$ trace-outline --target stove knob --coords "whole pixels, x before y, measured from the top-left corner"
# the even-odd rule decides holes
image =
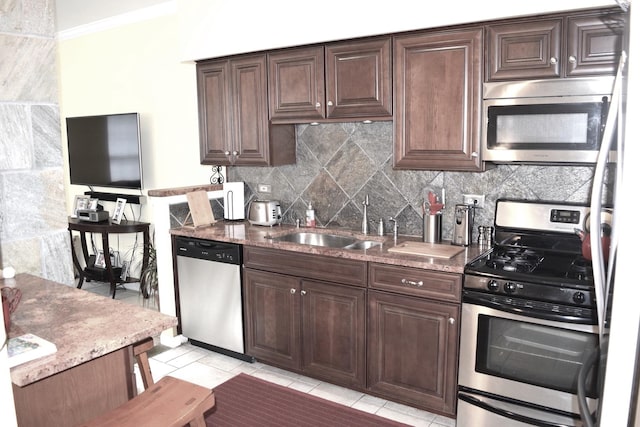
[[[493,279],[487,283],[487,288],[492,291],[496,291],[499,289],[499,285],[497,281]]]
[[[516,284],[511,282],[507,282],[504,286],[504,291],[507,293],[511,294],[515,292],[516,290]]]
[[[577,292],[573,294],[573,301],[579,304],[580,304],[584,303],[586,299],[585,296],[583,292]]]

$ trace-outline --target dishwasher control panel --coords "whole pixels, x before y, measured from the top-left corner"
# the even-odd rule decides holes
[[[230,243],[181,237],[175,237],[176,255],[231,264],[241,265],[241,260],[242,246]]]

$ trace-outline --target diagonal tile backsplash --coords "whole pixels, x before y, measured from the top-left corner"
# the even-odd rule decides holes
[[[245,181],[245,202],[260,198],[279,200],[283,210],[285,223],[294,224],[296,218],[303,219],[309,202],[315,207],[318,227],[344,227],[357,230],[361,227],[362,206],[365,196],[369,195],[370,204],[369,209],[370,230],[375,230],[378,219],[383,218],[387,232],[391,229],[390,217],[398,218],[399,234],[422,236],[422,217],[421,204],[425,188],[445,188],[447,205],[443,213],[443,238],[449,240],[452,234],[454,205],[462,202],[462,194],[486,194],[485,208],[477,210],[474,230],[479,225],[492,225],[496,199],[505,198],[562,201],[588,203],[593,171],[592,166],[558,166],[502,165],[483,173],[403,170],[393,170],[392,133],[392,122],[375,122],[370,124],[356,123],[341,123],[313,125],[297,125],[297,164],[271,168],[259,167],[227,167],[227,181]],[[272,193],[257,193],[258,184],[271,184]],[[222,217],[222,206],[214,202],[215,217]]]

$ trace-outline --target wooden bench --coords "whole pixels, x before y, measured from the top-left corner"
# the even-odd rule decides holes
[[[205,427],[204,414],[215,405],[215,398],[212,390],[201,386],[172,377],[166,376],[156,383],[148,387],[144,392],[117,408],[83,425],[89,427],[139,427],[143,426],[156,427],[182,427],[186,425],[193,427]]]

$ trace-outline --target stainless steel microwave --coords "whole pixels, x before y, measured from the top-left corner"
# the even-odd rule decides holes
[[[482,150],[483,161],[498,163],[514,162],[536,164],[544,163],[561,164],[587,164],[596,162],[601,142],[613,85],[613,77],[586,78],[487,83],[483,86],[483,120],[484,124]],[[614,153],[610,153],[610,161],[615,158]]]

